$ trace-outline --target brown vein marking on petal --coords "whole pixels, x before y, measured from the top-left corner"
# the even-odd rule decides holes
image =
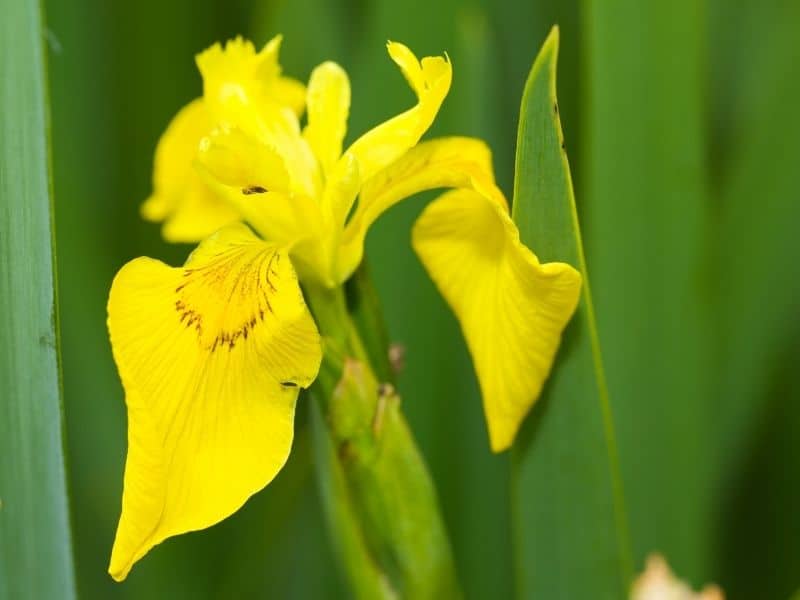
[[[196,330],[199,344],[212,352],[224,347],[232,350],[240,340],[246,340],[268,313],[274,313],[269,296],[278,292],[274,280],[278,275],[277,269],[281,256],[275,249],[243,249],[239,247],[227,250],[203,266],[183,269],[184,281],[174,289],[176,294],[175,309],[181,323]]]

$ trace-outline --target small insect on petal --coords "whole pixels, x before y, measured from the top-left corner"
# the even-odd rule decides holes
[[[242,194],[246,195],[261,194],[267,193],[267,189],[261,186],[250,186],[242,189]]]

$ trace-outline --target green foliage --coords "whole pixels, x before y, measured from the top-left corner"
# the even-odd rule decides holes
[[[599,329],[604,336],[604,351],[610,392],[619,433],[621,467],[627,495],[635,560],[640,569],[648,552],[663,551],[678,574],[700,582],[709,569],[710,478],[714,441],[707,433],[713,418],[712,312],[709,301],[711,267],[707,262],[709,193],[703,120],[703,48],[704,20],[695,0],[643,3],[631,0],[612,10],[603,3],[589,3],[584,49],[590,93],[585,97],[587,141],[583,174],[588,256],[593,275]],[[682,527],[674,526],[679,514]]]
[[[70,491],[78,586],[83,598],[343,597],[343,582],[336,570],[315,485],[308,400],[300,400],[296,447],[284,472],[238,513],[212,529],[167,541],[140,563],[124,585],[113,585],[105,571],[119,508],[125,445],[124,405],[106,334],[105,305],[111,278],[124,261],[146,254],[178,265],[190,249],[161,243],[156,226],[140,221],[138,205],[149,193],[153,150],[159,135],[177,109],[201,91],[192,55],[216,40],[249,33],[258,43],[282,31],[285,70],[303,80],[320,61],[333,57],[349,70],[354,90],[349,139],[413,103],[413,96],[382,48],[387,38],[405,42],[424,55],[447,50],[454,64],[454,86],[430,135],[476,135],[490,141],[499,182],[510,197],[519,101],[533,56],[551,24],[560,23],[559,104],[575,181],[618,442],[635,568],[649,551],[662,551],[677,573],[696,585],[715,579],[731,598],[783,600],[798,587],[797,435],[800,402],[796,316],[800,310],[800,253],[797,242],[800,136],[797,26],[800,4],[788,0],[606,3],[598,0],[488,1],[359,0],[114,2],[48,0],[58,261]],[[396,377],[404,412],[431,470],[465,594],[473,598],[512,597],[514,562],[523,598],[559,581],[575,587],[597,580],[623,598],[621,566],[606,434],[594,376],[587,303],[566,335],[560,365],[513,453],[516,560],[512,556],[508,457],[490,455],[477,386],[457,324],[411,252],[408,231],[427,196],[399,205],[378,223],[368,239],[369,260],[391,340],[406,347],[405,369]],[[55,354],[51,346],[52,283],[33,286],[31,276],[50,259],[48,232],[45,141],[39,16],[35,2],[0,0],[2,163],[0,173],[0,320],[0,465],[57,481],[59,436]],[[572,212],[544,212],[540,194],[515,209],[524,237],[541,258],[577,261],[574,235],[558,236],[545,225],[552,218],[570,232]],[[544,102],[538,115],[549,143],[546,168],[528,180],[539,194],[545,181],[566,173],[553,141],[553,116]],[[36,417],[46,435],[24,459],[7,448],[21,439],[21,417]],[[4,479],[0,479],[0,553],[19,532]],[[27,403],[9,402],[6,389],[28,375],[38,393]],[[36,503],[57,502],[66,525],[63,493],[29,497],[42,522],[51,515]],[[25,327],[44,343],[23,352],[16,336]],[[19,146],[19,135],[30,124],[38,146]],[[69,559],[54,546],[36,562]],[[24,228],[21,214],[36,217],[37,232]],[[36,359],[34,370],[19,370],[20,361]],[[35,585],[59,580],[55,569]],[[6,272],[12,261],[32,267]],[[0,597],[9,578],[0,569]],[[38,540],[26,529],[26,544]]]
[[[514,521],[519,592],[522,597],[565,598],[593,597],[611,600],[623,597],[631,576],[628,537],[614,431],[576,209],[556,97],[556,66],[558,50],[558,29],[553,29],[532,67],[521,102],[513,212],[523,242],[535,250],[542,261],[564,261],[580,269],[585,281],[577,315],[567,328],[554,372],[514,448]]]
[[[74,598],[74,581],[63,450],[57,307],[55,298],[47,93],[41,7],[37,1],[4,1],[0,2],[0,202],[0,598]]]
[[[715,234],[719,243],[715,253],[719,282],[715,298],[721,335],[715,349],[719,366],[719,390],[715,406],[719,416],[719,448],[716,456],[714,497],[717,571],[733,597],[784,599],[797,587],[800,580],[800,513],[797,509],[800,481],[796,435],[800,426],[800,374],[797,369],[800,352],[800,246],[798,242],[800,163],[800,81],[795,75],[800,53],[797,38],[800,4],[774,0],[745,7],[739,20],[726,20],[727,3],[712,2],[713,71],[719,79],[712,96],[719,142],[715,148],[715,188],[720,207]],[[728,62],[735,57],[735,70]]]

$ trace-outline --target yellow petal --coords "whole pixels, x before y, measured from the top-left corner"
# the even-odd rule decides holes
[[[581,281],[580,273],[565,263],[540,264],[536,256],[519,241],[518,232],[506,209],[472,190],[455,190],[445,194],[428,206],[413,228],[413,246],[436,285],[458,318],[472,357],[481,389],[492,450],[499,452],[510,446],[523,419],[537,398],[551,368],[562,332],[578,304]]]
[[[200,151],[209,151],[210,142],[227,150],[223,160],[216,160],[217,167],[212,174],[223,182],[242,179],[244,170],[262,169],[261,176],[269,178],[278,175],[282,177],[280,184],[273,181],[271,189],[278,189],[317,198],[322,187],[321,175],[317,161],[308,143],[302,136],[297,118],[289,109],[272,104],[242,106],[229,114],[229,119],[222,121],[216,129],[207,131],[210,140],[203,140]],[[205,157],[204,162],[212,157]]]
[[[236,225],[223,229],[199,246],[181,269],[145,257],[126,264],[116,276],[110,294],[108,323],[114,356],[126,394],[128,413],[128,448],[121,515],[108,571],[117,580],[125,579],[132,565],[154,546],[170,536],[210,526],[234,512],[253,494],[269,483],[285,463],[293,438],[293,419],[298,387],[307,387],[315,377],[322,357],[317,329],[305,305],[290,260],[280,248],[258,240],[245,226]]]
[[[340,237],[348,214],[360,190],[362,182],[358,163],[355,157],[349,151],[335,164],[327,182],[323,195],[322,206],[325,216],[332,224],[332,228]]]
[[[269,41],[258,55],[260,59],[257,72],[260,79],[268,82],[266,91],[269,98],[282,106],[289,107],[298,117],[302,115],[305,107],[306,93],[305,87],[300,81],[281,75],[282,71],[279,62],[279,53],[282,40],[282,35],[277,35]]]
[[[418,97],[418,104],[412,108],[379,125],[362,136],[347,150],[357,158],[362,179],[366,180],[382,168],[387,166],[416,144],[432,123],[450,87],[452,76],[451,64],[446,57],[426,57],[420,62],[408,48],[401,44],[390,42],[387,47],[391,57],[399,67]]]
[[[305,107],[306,95],[306,90],[305,85],[301,82],[292,78],[282,76],[274,81],[269,88],[269,94],[277,104],[288,107],[298,118],[302,115]]]
[[[307,112],[308,124],[304,131],[304,136],[314,152],[325,174],[329,174],[342,152],[342,144],[345,135],[350,104],[350,88],[348,76],[340,66],[332,62],[325,62],[314,69],[310,77],[307,94]]]
[[[379,172],[363,185],[359,198],[358,205],[343,234],[336,268],[338,281],[345,281],[357,267],[363,257],[364,241],[369,228],[379,216],[398,202],[424,190],[447,187],[462,187],[475,189],[501,206],[506,207],[505,199],[494,183],[490,151],[484,142],[473,138],[452,137],[437,139],[417,145],[388,167]]]
[[[203,100],[197,98],[178,112],[159,141],[155,157],[153,181],[154,191],[141,207],[142,215],[148,220],[158,222],[164,221],[162,232],[165,239],[174,242],[198,242],[218,229],[239,219],[237,212],[205,184],[192,165],[200,140],[211,128],[211,121]]]
[[[196,62],[203,78],[205,98],[217,119],[225,119],[245,105],[270,102],[291,108],[298,116],[302,114],[304,102],[304,89],[301,83],[289,78],[282,77],[278,57],[282,36],[276,36],[257,54],[251,41],[239,37],[228,41],[223,48],[219,42],[197,55]]]
[[[197,167],[206,177],[206,184],[237,210],[239,214],[266,239],[291,246],[307,238],[321,235],[321,215],[319,205],[308,196],[302,193],[294,194],[285,160],[274,148],[247,135],[237,128],[221,127],[202,140],[197,157]]]
[[[197,159],[200,165],[206,169],[210,175],[223,184],[241,189],[250,194],[263,193],[269,191],[286,193],[290,191],[289,175],[284,159],[274,148],[251,137],[238,128],[223,126],[212,131],[202,139],[197,150]]]

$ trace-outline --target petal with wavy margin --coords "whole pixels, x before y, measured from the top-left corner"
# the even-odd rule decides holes
[[[121,514],[108,571],[117,580],[125,579],[132,565],[157,544],[170,536],[211,526],[237,510],[253,494],[268,484],[284,465],[292,444],[294,411],[299,388],[310,385],[317,373],[321,359],[320,338],[303,298],[289,258],[279,247],[259,240],[243,224],[226,227],[199,246],[181,269],[147,258],[137,258],[123,267],[114,279],[108,303],[108,324],[115,361],[124,387],[128,412],[128,446]]]
[[[522,421],[536,400],[549,373],[565,327],[577,307],[581,284],[580,273],[566,263],[540,263],[535,255],[519,241],[518,231],[505,208],[472,190],[464,189],[447,192],[427,207],[414,226],[413,246],[433,280],[459,320],[479,381],[492,450],[499,452],[510,446]]]

